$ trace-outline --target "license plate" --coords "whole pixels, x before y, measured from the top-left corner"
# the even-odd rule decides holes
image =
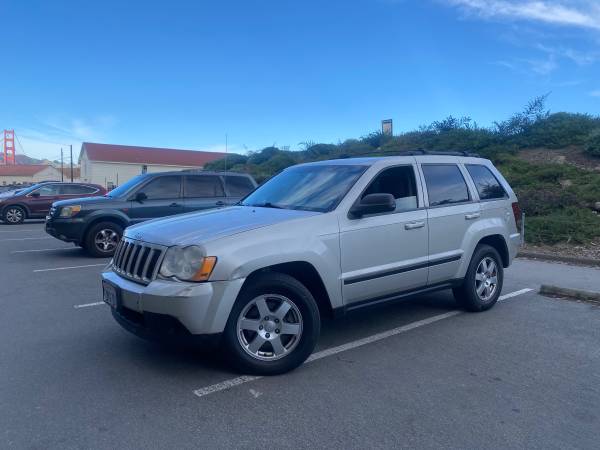
[[[104,281],[102,285],[103,289],[103,301],[114,309],[118,309],[120,301],[119,296],[119,292],[116,287]]]

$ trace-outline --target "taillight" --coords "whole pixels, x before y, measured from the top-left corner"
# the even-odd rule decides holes
[[[522,212],[521,210],[518,202],[514,202],[513,204],[512,202],[512,208],[517,228],[517,231],[521,232],[522,224]]]

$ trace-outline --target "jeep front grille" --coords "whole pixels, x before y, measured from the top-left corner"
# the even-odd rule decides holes
[[[124,237],[119,244],[115,252],[113,259],[113,271],[123,277],[140,283],[147,284],[154,280],[158,273],[166,248],[162,246],[138,241]]]

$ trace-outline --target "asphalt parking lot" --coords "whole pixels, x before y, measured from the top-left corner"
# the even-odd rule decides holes
[[[47,236],[40,221],[16,226],[0,225],[0,355],[0,448],[312,448],[597,448],[600,420],[600,309],[589,304],[541,297],[536,292],[542,282],[600,290],[600,270],[520,260],[507,271],[502,301],[488,313],[474,314],[457,312],[450,293],[444,292],[375,309],[324,324],[321,341],[312,360],[288,375],[256,379],[233,373],[215,356],[196,351],[163,347],[137,339],[117,326],[101,299],[99,274],[108,260],[89,258],[82,250]]]

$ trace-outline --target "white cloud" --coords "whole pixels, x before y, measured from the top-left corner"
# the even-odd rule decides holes
[[[600,30],[600,6],[596,0],[573,0],[567,1],[545,0],[527,0],[523,1],[515,0],[444,0],[449,4],[460,7],[467,12],[475,14],[484,18],[499,18],[524,20],[591,29]]]

